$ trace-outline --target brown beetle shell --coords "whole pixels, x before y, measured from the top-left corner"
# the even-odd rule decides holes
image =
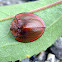
[[[11,33],[15,36],[17,41],[24,42],[30,42],[35,40],[39,38],[43,33],[45,29],[45,25],[42,19],[36,15],[35,14],[27,13],[21,13],[17,15],[16,16],[16,17],[12,22],[10,26]]]

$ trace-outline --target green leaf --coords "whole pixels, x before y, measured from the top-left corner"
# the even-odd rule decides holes
[[[62,36],[62,4],[59,4],[57,5],[46,9],[33,13],[39,16],[44,20],[46,27],[44,34],[38,39],[32,42],[28,43],[23,43],[16,41],[14,36],[11,34],[10,29],[10,25],[13,19],[9,19],[4,21],[0,21],[0,62],[6,62],[10,61],[21,60],[25,58],[26,58],[27,55],[32,56],[34,54],[36,54],[42,51],[43,50],[45,50],[50,46],[61,36]],[[33,9],[38,8],[45,5],[52,3],[56,1],[59,1],[57,0],[43,0],[41,1],[32,2],[21,4],[19,4],[7,6],[0,7],[0,18],[3,18],[8,16],[15,15],[22,12],[26,12]]]

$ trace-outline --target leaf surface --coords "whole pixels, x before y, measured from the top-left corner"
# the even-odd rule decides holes
[[[44,34],[38,39],[32,42],[28,43],[23,43],[16,41],[14,36],[11,34],[10,29],[10,25],[13,19],[9,19],[4,21],[0,21],[0,62],[6,62],[10,61],[21,60],[25,58],[26,58],[27,55],[32,56],[34,54],[36,54],[42,51],[43,50],[45,50],[50,46],[61,36],[62,36],[62,4],[59,4],[57,5],[46,9],[33,13],[41,17],[44,21],[46,26]],[[30,10],[35,9],[48,4],[52,3],[56,1],[59,1],[57,0],[44,0],[40,1],[32,2],[21,4],[19,4],[7,6],[0,7],[0,18],[4,18],[5,17],[14,15],[18,14],[22,12],[26,12]]]

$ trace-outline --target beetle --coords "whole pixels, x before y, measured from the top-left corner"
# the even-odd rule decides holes
[[[15,36],[17,41],[24,42],[31,42],[37,39],[44,33],[45,27],[44,21],[38,16],[34,14],[30,13],[21,13],[16,15],[14,20],[12,22],[10,26],[10,30],[13,35]]]

